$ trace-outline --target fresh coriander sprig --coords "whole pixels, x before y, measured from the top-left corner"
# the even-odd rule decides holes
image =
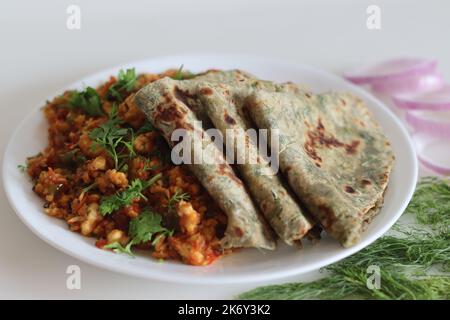
[[[171,236],[174,232],[162,226],[162,218],[160,214],[155,213],[148,208],[140,213],[138,217],[131,219],[129,226],[129,235],[132,239],[124,248],[119,242],[115,242],[103,247],[112,250],[117,253],[123,253],[133,256],[135,256],[131,250],[132,246],[150,241],[153,246],[164,236]]]
[[[117,106],[113,104],[113,108],[109,114],[108,121],[107,121],[98,127],[92,130],[89,134],[90,139],[94,142],[92,146],[94,149],[99,146],[106,150],[113,160],[116,170],[121,168],[120,160],[131,157],[131,156],[135,155],[133,144],[134,140],[134,133],[132,129],[128,128],[122,128],[119,126],[122,122],[120,118],[117,117]],[[119,148],[121,147],[125,148],[128,152],[128,154],[121,154]]]
[[[125,70],[120,69],[118,76],[118,81],[109,87],[107,94],[108,99],[117,101],[121,102],[123,99],[123,95],[130,92],[134,89],[137,80],[137,76],[134,68]]]
[[[100,116],[104,114],[101,105],[101,101],[100,97],[95,89],[91,87],[87,87],[84,91],[72,91],[69,98],[69,103],[71,107],[79,108],[89,115],[92,116]]]
[[[127,254],[131,256],[135,256],[134,255],[131,250],[131,242],[129,243],[124,247],[118,242],[113,242],[113,243],[103,246],[103,248],[113,250],[113,252],[118,253],[122,253]]]
[[[138,244],[147,242],[152,241],[152,245],[155,245],[159,240],[161,236],[171,236],[173,232],[162,226],[162,216],[148,209],[142,211],[138,217],[134,218],[130,221],[129,230],[129,234],[132,238],[132,244]],[[158,234],[158,236],[154,236]]]
[[[143,181],[139,179],[134,179],[128,187],[128,188],[124,190],[113,195],[102,198],[100,204],[100,212],[102,215],[106,215],[110,214],[119,209],[125,206],[132,204],[133,200],[140,198],[147,199],[142,193],[143,191],[154,183],[161,178],[162,174],[160,173],[147,180],[148,181]]]
[[[143,125],[137,130],[136,135],[138,135],[142,133],[146,133],[149,132],[154,131],[154,127],[149,121],[145,121],[144,125]]]

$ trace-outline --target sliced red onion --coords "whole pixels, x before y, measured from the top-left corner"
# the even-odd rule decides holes
[[[414,77],[434,73],[437,65],[437,60],[410,58],[400,58],[390,60],[374,65],[358,69],[345,73],[344,76],[347,80],[357,84],[373,84],[377,82],[390,81],[395,80],[400,81]]]
[[[439,90],[444,87],[444,80],[441,74],[437,73],[428,74],[412,76],[408,78],[400,79],[393,78],[393,79],[376,82],[372,84],[372,89],[376,93],[388,95],[409,94],[416,94]]]
[[[437,173],[442,175],[446,175],[450,174],[450,139],[437,139],[428,135],[423,133],[413,135],[413,140],[414,140],[418,157],[422,164],[429,169]]]
[[[430,111],[418,110],[416,111],[407,111],[405,114],[405,119],[407,123],[413,127],[416,131],[428,134],[438,138],[446,138],[450,140],[450,111]]]
[[[413,110],[433,110],[435,111],[450,110],[450,85],[446,85],[441,88],[437,90],[429,92],[418,94],[400,94],[393,97],[394,102],[399,108]]]

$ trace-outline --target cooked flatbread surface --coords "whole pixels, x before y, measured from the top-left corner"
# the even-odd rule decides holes
[[[239,132],[234,138],[243,140],[250,153],[250,158],[257,159],[257,163],[240,164],[236,165],[242,181],[228,164],[213,165],[209,164],[188,165],[192,171],[229,217],[229,226],[223,242],[225,247],[250,247],[273,248],[274,244],[264,221],[268,221],[276,233],[284,242],[291,244],[303,237],[317,222],[346,248],[358,242],[362,232],[380,209],[394,159],[391,146],[365,105],[359,98],[351,94],[333,92],[314,94],[293,83],[281,84],[260,80],[241,70],[221,71],[212,70],[189,80],[178,81],[167,78],[149,84],[136,95],[136,102],[146,113],[148,118],[163,134],[169,142],[172,132],[178,128],[185,128],[193,136],[208,137],[205,130],[214,127],[221,131],[224,137],[229,129]],[[273,173],[266,159],[262,157],[257,147],[244,131],[251,128],[269,130],[269,135],[279,135],[279,162],[283,177]],[[225,161],[222,154],[206,152],[207,159]],[[203,128],[194,128],[193,123],[197,120],[202,120]],[[258,210],[264,215],[265,219],[261,219]],[[237,151],[235,141],[233,153]]]
[[[236,165],[254,200],[263,214],[278,236],[286,243],[291,245],[296,241],[304,237],[314,224],[306,215],[287,187],[282,182],[280,175],[269,165],[268,160],[260,155],[257,143],[249,134],[247,130],[252,129],[252,124],[244,109],[245,100],[248,94],[248,90],[244,90],[240,87],[232,86],[219,83],[201,82],[194,88],[204,110],[216,128],[220,130],[229,146],[232,139],[234,156],[237,160],[238,148],[246,158]]]
[[[183,129],[186,134],[184,138],[197,139],[202,142],[201,144],[203,163],[199,164],[189,164],[188,167],[194,174],[221,208],[228,215],[228,225],[222,243],[223,248],[246,247],[252,247],[268,249],[275,249],[275,244],[271,231],[263,219],[259,216],[258,211],[254,204],[243,183],[236,175],[232,168],[225,161],[222,154],[210,146],[211,142],[203,128],[196,126],[195,123],[198,119],[193,111],[189,108],[187,101],[180,96],[179,88],[176,81],[169,78],[165,78],[154,82],[141,89],[135,96],[136,103],[146,114],[149,120],[163,135],[172,148],[174,144],[171,139],[172,133],[177,129]],[[191,154],[198,155],[194,149],[194,143],[192,147]]]
[[[363,101],[351,94],[331,92],[317,95],[307,92],[295,94],[275,92],[254,91],[247,101],[246,108],[258,127],[278,131],[280,136],[280,166],[289,183],[302,202],[328,233],[340,241],[343,246],[348,247],[357,243],[365,226],[378,211],[383,201],[383,196],[394,161],[393,153],[389,142],[368,110]]]

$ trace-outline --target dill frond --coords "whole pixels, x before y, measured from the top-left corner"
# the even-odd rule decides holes
[[[395,225],[396,234],[383,236],[372,244],[353,255],[341,261],[323,268],[328,275],[324,278],[307,283],[291,283],[261,287],[239,295],[239,299],[388,299],[403,300],[428,299],[433,300],[450,298],[450,234],[450,180],[446,178],[427,177],[420,181],[413,197],[404,214],[412,215],[416,220],[418,224],[412,227],[403,225],[401,221]],[[381,284],[379,289],[369,289],[367,282],[368,277],[367,268],[374,265],[379,267]],[[431,274],[431,268],[437,269],[441,274]]]

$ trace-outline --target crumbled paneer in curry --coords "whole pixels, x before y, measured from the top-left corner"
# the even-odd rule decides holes
[[[146,120],[145,116],[134,104],[133,94],[146,84],[166,76],[177,78],[183,77],[180,71],[170,70],[162,74],[143,74],[136,76],[134,69],[119,72],[119,77],[112,77],[97,89],[87,88],[83,91],[68,91],[47,103],[43,110],[48,122],[48,147],[41,153],[28,159],[27,172],[33,180],[35,193],[45,200],[44,209],[48,215],[65,220],[71,230],[97,239],[96,246],[103,249],[132,254],[137,249],[149,251],[153,257],[160,259],[177,259],[191,265],[208,265],[225,253],[220,247],[220,240],[226,227],[226,217],[195,178],[185,167],[173,165],[170,161],[170,151],[161,137]]]

